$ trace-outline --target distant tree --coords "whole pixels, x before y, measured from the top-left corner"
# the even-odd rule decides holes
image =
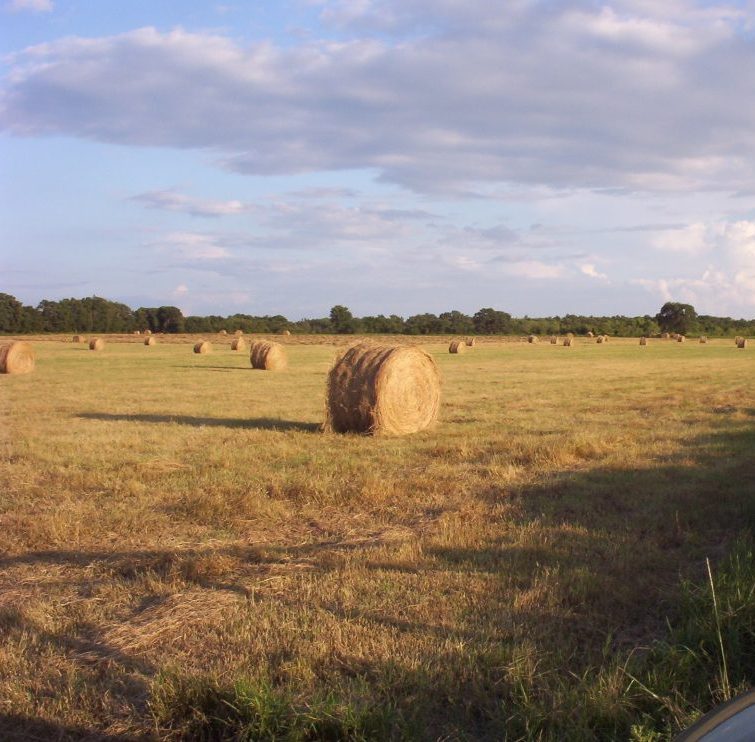
[[[5,333],[16,333],[21,332],[24,322],[24,308],[21,302],[11,295],[0,292],[0,332]]]
[[[458,311],[454,310],[453,311],[441,313],[438,318],[441,324],[441,332],[448,334],[453,334],[464,335],[474,333],[476,329],[474,324],[472,318]]]
[[[334,332],[338,334],[353,334],[357,329],[357,322],[348,308],[342,305],[336,305],[331,308],[329,317]]]
[[[405,333],[413,335],[420,335],[441,334],[442,331],[440,319],[435,314],[428,313],[408,317],[405,323]]]
[[[490,308],[484,308],[476,312],[472,319],[475,331],[480,334],[506,334],[512,332],[512,319],[510,314]]]
[[[180,309],[174,306],[162,306],[157,309],[157,331],[167,333],[182,333],[185,329],[185,321],[182,313]]]
[[[693,331],[696,325],[697,315],[693,307],[688,304],[673,302],[666,302],[661,308],[656,317],[660,329],[665,332],[675,332],[685,335]]]

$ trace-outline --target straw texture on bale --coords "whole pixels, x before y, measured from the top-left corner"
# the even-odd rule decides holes
[[[73,336],[72,341],[74,343],[86,343],[87,341],[85,336],[80,335],[77,335]]]
[[[466,348],[466,344],[461,340],[455,339],[450,342],[449,349],[449,353],[454,354],[459,354],[465,352]]]
[[[573,338],[569,336],[568,336],[564,338],[563,345],[566,347],[571,347],[573,344]]]
[[[639,341],[639,345],[644,346],[648,345],[647,344],[647,338],[643,336],[644,337],[641,337]]]
[[[89,343],[89,349],[95,351],[100,351],[104,349],[105,345],[105,341],[100,338],[92,338]]]
[[[737,346],[738,348],[743,349],[747,348],[748,342],[746,338],[742,337],[743,338],[740,338],[738,343]]]
[[[529,335],[528,338],[528,342],[532,344],[539,342],[539,338],[537,336],[533,335]]]
[[[151,336],[145,338],[144,343],[145,346],[154,346],[156,343],[156,338]]]
[[[699,339],[699,343],[702,344],[706,344],[708,341],[707,336],[701,336]]]
[[[242,351],[246,350],[246,343],[243,337],[237,337],[232,341],[231,346],[231,350],[238,351]]]
[[[20,341],[14,341],[0,344],[0,373],[9,374],[15,374],[28,373],[34,370],[35,364],[35,354],[32,346],[28,343]]]
[[[211,352],[212,348],[211,344],[207,341],[201,341],[194,344],[193,352],[197,354],[206,354]]]
[[[253,368],[263,370],[284,370],[287,366],[287,359],[285,350],[283,346],[277,343],[269,341],[255,341],[250,348],[250,361]]]
[[[473,337],[467,337],[465,341],[466,346],[470,347],[474,347],[476,344],[476,339]]]
[[[440,403],[440,378],[434,359],[416,346],[390,346],[361,343],[349,348],[336,362],[328,375],[326,426],[336,432],[354,432],[370,434],[403,435],[423,430],[437,420]]]

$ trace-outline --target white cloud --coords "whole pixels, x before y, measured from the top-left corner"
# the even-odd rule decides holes
[[[166,235],[161,239],[153,244],[158,250],[185,261],[214,261],[223,260],[231,257],[230,251],[223,245],[221,236],[211,234],[188,232],[174,232]]]
[[[462,192],[481,184],[508,183],[551,188],[614,188],[651,190],[742,189],[749,187],[755,159],[755,105],[750,94],[755,83],[755,43],[738,29],[750,18],[727,7],[676,0],[676,12],[654,11],[652,3],[621,0],[609,9],[578,0],[560,3],[438,0],[393,0],[384,2],[323,3],[323,16],[343,26],[377,30],[345,41],[305,40],[284,48],[268,41],[245,47],[224,36],[175,30],[165,34],[150,28],[98,39],[70,38],[29,48],[13,57],[0,104],[0,125],[9,132],[29,136],[60,134],[122,144],[202,149],[216,152],[219,164],[242,173],[285,174],[341,169],[374,169],[380,178],[424,192]]]
[[[709,227],[703,223],[695,223],[679,229],[666,230],[656,235],[653,239],[653,244],[657,249],[678,253],[699,254],[710,250],[709,235]]]
[[[6,7],[12,12],[30,11],[35,12],[51,12],[55,9],[52,0],[10,0]]]
[[[602,280],[606,280],[609,278],[606,274],[598,272],[594,264],[586,263],[579,266],[581,273],[591,278]]]
[[[541,261],[531,260],[525,260],[506,264],[504,268],[504,272],[510,275],[530,279],[555,279],[560,278],[565,275],[565,270],[563,266],[555,264],[549,264]]]
[[[141,203],[149,208],[185,213],[195,216],[216,217],[243,213],[248,207],[239,200],[219,201],[195,198],[169,190],[151,191],[133,196],[131,200]]]

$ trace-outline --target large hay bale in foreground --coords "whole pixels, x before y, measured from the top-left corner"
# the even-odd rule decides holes
[[[231,350],[236,351],[242,351],[246,350],[246,343],[243,337],[239,336],[234,339],[231,344]]]
[[[459,354],[465,352],[466,348],[466,343],[459,339],[455,339],[450,342],[449,349],[449,354]]]
[[[33,372],[35,365],[35,354],[32,346],[28,343],[20,341],[13,341],[0,344],[0,373],[7,374],[19,374]]]
[[[742,337],[737,344],[737,348],[743,349],[747,348],[748,342],[746,338]]]
[[[465,341],[466,346],[470,347],[474,347],[476,344],[476,339],[473,337],[467,337]]]
[[[89,349],[95,351],[100,351],[104,350],[105,345],[105,341],[100,338],[92,338],[89,343]]]
[[[145,338],[144,343],[145,346],[152,346],[156,345],[156,338],[151,336]]]
[[[391,346],[360,343],[348,349],[335,363],[328,376],[326,426],[336,432],[353,432],[373,434],[398,435],[410,434],[424,429],[437,420],[440,403],[440,377],[434,359],[416,346]]]
[[[82,335],[74,335],[72,338],[72,342],[75,343],[86,343],[87,341],[86,337]]]
[[[644,337],[644,336],[640,338],[639,343],[640,346],[647,346],[647,337]]]
[[[207,354],[212,352],[212,346],[210,342],[206,341],[200,341],[195,344],[192,351],[196,354]]]
[[[250,348],[250,361],[253,368],[261,370],[284,370],[287,366],[287,359],[285,350],[283,346],[274,342],[261,340],[253,343]]]

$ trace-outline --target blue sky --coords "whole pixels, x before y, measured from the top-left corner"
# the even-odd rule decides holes
[[[484,305],[531,316],[572,313],[653,314],[667,300],[691,302],[702,313],[755,317],[755,76],[754,5],[749,2],[534,0],[298,0],[246,3],[42,0],[0,0],[0,289],[26,302],[95,294],[139,306],[175,303],[188,314],[281,313],[293,318],[325,315],[334,303],[347,304],[355,314],[475,311]]]

